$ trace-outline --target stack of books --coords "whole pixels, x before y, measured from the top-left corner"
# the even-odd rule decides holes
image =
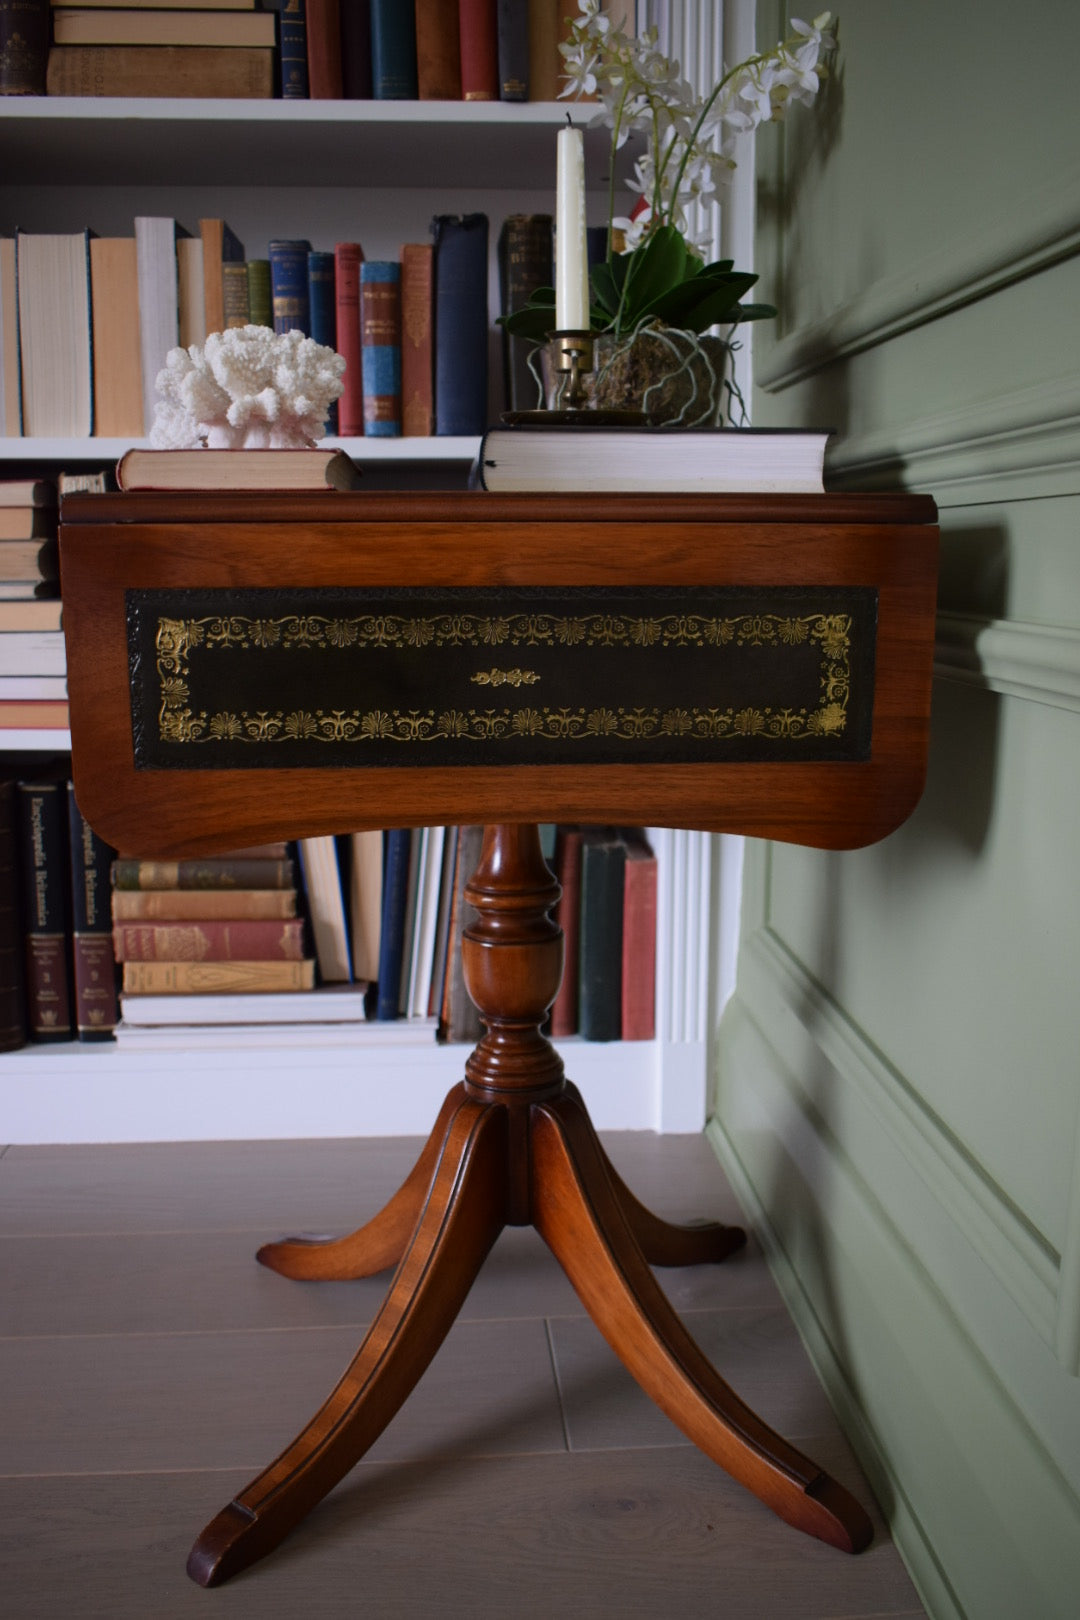
[[[123,7],[90,0],[73,7],[53,0],[53,43],[48,56],[46,86],[48,95],[83,96],[270,98],[275,93],[276,19],[271,12],[256,9],[256,0],[152,0],[129,0]]]
[[[58,581],[56,484],[53,480],[0,481],[0,728],[65,729],[68,724],[64,651]]]
[[[171,996],[303,991],[315,987],[315,963],[305,946],[304,920],[298,913],[295,867],[283,844],[240,851],[221,857],[158,861],[128,857],[112,862],[112,938],[116,961],[122,965],[123,1000],[144,995]]]

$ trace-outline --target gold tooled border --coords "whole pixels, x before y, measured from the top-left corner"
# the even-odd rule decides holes
[[[490,616],[450,612],[426,617],[367,613],[349,617],[292,614],[262,618],[239,615],[212,615],[187,619],[159,617],[155,634],[159,741],[171,744],[301,742],[342,744],[379,740],[412,745],[441,740],[488,742],[511,736],[564,741],[602,737],[632,740],[661,737],[713,739],[754,736],[786,741],[841,736],[847,725],[850,684],[851,615],[822,613],[795,616],[755,613],[726,617],[687,613],[647,616],[608,613],[573,616],[531,613]],[[549,707],[541,704],[501,709],[338,709],[193,712],[189,704],[190,657],[195,648],[350,650],[381,647],[399,649],[451,646],[487,648],[556,647],[796,646],[816,642],[822,654],[818,709]],[[492,669],[472,678],[488,686],[536,684],[534,671]]]

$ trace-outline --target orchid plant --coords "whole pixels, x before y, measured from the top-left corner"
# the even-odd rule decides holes
[[[598,95],[612,134],[612,160],[634,130],[645,134],[645,150],[637,157],[630,186],[639,200],[628,216],[615,215],[614,177],[609,198],[608,252],[605,262],[594,266],[589,279],[592,329],[624,337],[650,321],[700,334],[710,327],[775,316],[773,305],[741,302],[758,277],[735,269],[731,259],[707,263],[690,230],[688,209],[692,203],[718,201],[718,189],[735,169],[736,139],[766,121],[780,121],[791,106],[812,103],[826,74],[836,40],[829,11],[807,23],[792,19],[790,35],[771,49],[730,67],[707,95],[699,97],[680,72],[679,64],[659,52],[655,27],[633,38],[614,26],[598,0],[579,0],[579,12],[561,49],[566,65],[564,97]],[[504,319],[510,333],[540,343],[553,327],[554,291],[541,287],[523,308]],[[622,234],[623,251],[616,251],[617,232]]]

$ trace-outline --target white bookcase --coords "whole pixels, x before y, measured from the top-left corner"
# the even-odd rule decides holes
[[[608,130],[587,128],[595,112],[588,104],[484,104],[401,102],[251,102],[77,98],[0,98],[0,233],[94,229],[100,234],[130,235],[136,213],[169,214],[193,229],[200,216],[224,217],[255,257],[272,235],[306,237],[316,248],[359,239],[368,258],[395,257],[404,241],[425,240],[434,213],[485,211],[491,224],[489,310],[500,309],[494,243],[508,213],[554,211],[555,132],[568,114],[586,130],[591,219],[605,220]],[[30,1046],[0,1057],[0,1143],[118,1141],[426,1133],[448,1085],[461,1076],[466,1047],[437,1047],[428,1028],[371,1024],[331,1045],[307,1046],[302,1029],[237,1045],[200,1037],[199,1047],[150,1053],[109,1045]],[[568,1072],[582,1088],[599,1127],[693,1131],[704,1125],[713,842],[704,835],[660,829],[654,834],[659,861],[657,1040],[647,1043],[564,1043]],[[462,487],[477,439],[340,440],[376,487]],[[129,441],[0,439],[0,476],[39,466],[60,470],[113,461]],[[0,731],[0,751],[62,751],[71,744],[65,733]],[[491,400],[501,398],[500,333],[492,323],[488,357]]]

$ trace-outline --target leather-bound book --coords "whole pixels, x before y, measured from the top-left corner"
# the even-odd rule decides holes
[[[487,348],[488,326],[487,298],[488,216],[479,213],[462,216],[440,215],[432,220],[434,250],[433,269],[435,430],[437,435],[472,435],[483,432],[487,417]]]
[[[371,23],[370,0],[346,0],[341,9],[341,22],[343,95],[347,99],[372,99]]]
[[[346,367],[343,376],[343,393],[337,402],[338,414],[338,432],[343,437],[361,437],[364,433],[362,364],[360,324],[360,266],[363,260],[363,250],[360,244],[343,242],[335,245],[335,316],[336,350],[345,359]]]
[[[112,946],[117,961],[211,961],[300,960],[304,958],[303,919],[216,918],[193,920],[162,919],[150,921],[121,921],[112,925]]]
[[[428,437],[433,433],[433,360],[432,293],[433,249],[430,243],[403,244],[401,251],[402,280],[401,285],[402,316],[401,321],[402,432],[407,437]]]
[[[385,833],[378,981],[375,1016],[380,1022],[398,1019],[401,971],[406,947],[405,926],[412,842],[411,830],[407,828],[394,828]]]
[[[499,94],[502,101],[521,102],[529,100],[529,0],[497,0],[497,31]]]
[[[20,437],[22,431],[21,389],[17,333],[18,326],[17,309],[15,249],[14,238],[0,238],[0,333],[6,334],[0,345],[0,436]],[[141,434],[141,375],[139,386],[140,405],[139,430]],[[137,310],[136,306],[136,340],[137,344]]]
[[[249,325],[250,315],[248,274],[246,262],[228,262],[222,266],[224,299],[225,329],[236,329]]]
[[[486,101],[499,99],[497,0],[458,0],[462,96],[465,101]]]
[[[245,262],[248,287],[248,308],[249,320],[251,324],[273,327],[273,314],[270,263],[268,259],[252,259]]]
[[[632,828],[623,834],[626,851],[624,874],[621,1005],[622,1011],[621,1039],[626,1040],[653,1040],[656,1030],[655,1005],[656,979],[658,872],[656,856],[643,832]]]
[[[561,85],[562,59],[558,51],[558,44],[562,36],[562,13],[566,8],[563,0],[528,0],[529,80],[528,100],[533,101],[553,101],[557,99]]]
[[[322,250],[314,250],[308,254],[309,335],[315,341],[334,350],[336,341],[336,294],[334,253]],[[337,402],[333,401],[329,408],[325,429],[326,434],[336,435],[338,431],[338,415]]]
[[[306,0],[306,41],[309,99],[343,99],[342,43],[341,34],[340,0]]]
[[[112,948],[110,902],[110,866],[116,852],[99,838],[84,819],[76,802],[72,782],[66,783],[72,902],[72,964],[75,1031],[81,1041],[109,1040],[119,1018],[116,972]]]
[[[309,309],[309,335],[317,342],[333,348],[336,340],[336,320],[335,255],[329,251],[313,250],[307,254]]]
[[[310,332],[310,310],[308,286],[308,256],[312,245],[305,239],[274,239],[268,243],[268,255],[270,259],[274,329],[280,335],[296,328],[306,335]]]
[[[370,0],[371,22],[372,91],[374,99],[418,99],[416,22],[413,4],[400,0]]]
[[[309,99],[306,32],[306,0],[282,0],[278,21],[278,48],[280,79],[280,92],[282,99]]]
[[[365,436],[397,437],[401,435],[401,265],[395,261],[365,261],[360,267],[360,314]]]
[[[619,1040],[621,1032],[622,982],[622,938],[626,845],[612,829],[586,828],[582,840],[579,963],[579,1033],[588,1040]]]
[[[417,71],[419,99],[424,100],[462,100],[462,88],[458,0],[415,0]]]
[[[290,857],[250,856],[194,857],[175,860],[156,860],[133,857],[118,857],[112,864],[111,877],[114,888],[124,890],[209,889],[235,888],[240,889],[291,889],[295,883],[295,869]]]
[[[482,849],[484,828],[470,825],[459,827],[455,854],[453,886],[450,908],[449,933],[441,1012],[440,1033],[445,1041],[476,1043],[482,1032],[481,1018],[465,986],[462,953],[462,937],[465,929],[476,914],[465,898],[464,890],[476,870]]]
[[[46,70],[49,47],[50,21],[50,0],[0,0],[0,95],[44,95],[46,91]]]
[[[101,237],[90,240],[93,344],[94,421],[97,435],[108,437],[141,437],[143,433],[143,406],[138,307],[138,278],[135,239]]]
[[[16,824],[16,783],[11,779],[0,781],[0,1051],[9,1051],[22,1046],[26,1039],[26,1014],[23,967],[24,941],[19,888],[19,848]]]
[[[58,779],[32,778],[17,783],[19,844],[22,870],[22,904],[28,1032],[33,1040],[54,1042],[72,1039],[73,1031],[70,998],[69,948],[71,939],[68,840],[64,781]]]
[[[536,288],[553,285],[553,220],[549,214],[518,214],[507,217],[501,229],[498,248],[501,313],[505,315],[523,307]],[[525,339],[512,337],[502,328],[504,395],[507,408],[513,410],[536,409],[541,402],[539,386],[529,364],[529,356],[534,346]]]
[[[185,235],[177,238],[179,344],[185,348],[204,344],[207,336],[204,283],[204,252],[200,237]],[[99,356],[95,353],[95,366]]]
[[[47,93],[51,96],[77,96],[272,99],[274,95],[276,51],[265,47],[63,45],[50,48],[47,71]]]
[[[224,265],[246,262],[244,245],[224,220],[219,218],[202,218],[197,221],[203,248],[204,306],[207,333],[216,333],[225,330]]]

